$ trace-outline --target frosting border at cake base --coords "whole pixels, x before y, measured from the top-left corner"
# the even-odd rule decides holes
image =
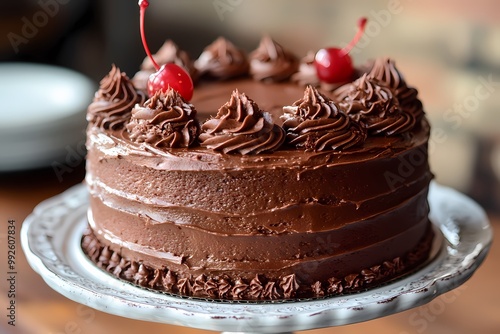
[[[274,280],[269,280],[263,275],[257,275],[251,280],[246,280],[239,277],[230,277],[226,275],[214,276],[207,276],[203,274],[197,277],[190,275],[179,278],[178,274],[168,268],[160,269],[154,269],[146,263],[130,260],[120,255],[120,250],[113,251],[107,246],[103,246],[90,228],[86,228],[82,237],[82,250],[96,266],[122,280],[160,292],[179,296],[205,298],[224,301],[242,300],[247,301],[271,301],[328,297],[336,296],[358,292],[373,288],[410,274],[429,259],[435,235],[430,220],[424,236],[413,249],[402,256],[387,260],[341,278],[332,277],[324,282],[316,282],[312,284],[302,284],[296,280],[295,275],[287,275]],[[295,284],[294,288],[290,288],[291,284]]]

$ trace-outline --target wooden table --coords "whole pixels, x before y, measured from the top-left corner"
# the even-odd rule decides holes
[[[52,169],[0,174],[0,245],[0,333],[45,334],[78,333],[83,334],[120,333],[124,334],[135,333],[203,334],[212,332],[126,319],[97,311],[76,303],[60,295],[47,286],[39,275],[30,268],[22,252],[18,238],[16,242],[16,327],[8,325],[9,290],[7,260],[8,251],[7,246],[8,220],[15,220],[18,236],[23,221],[37,203],[59,193],[81,181],[84,174],[84,166],[78,166],[61,175],[60,181]],[[500,273],[500,244],[494,243],[490,252],[484,263],[471,279],[462,286],[437,298],[427,305],[390,316],[349,326],[308,331],[309,334],[385,333],[404,334],[422,333],[485,334],[500,334],[500,290],[497,286]],[[496,235],[500,234],[500,217],[489,216]]]

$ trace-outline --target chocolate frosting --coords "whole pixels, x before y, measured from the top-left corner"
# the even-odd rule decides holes
[[[136,262],[131,260],[130,265],[123,273],[123,276],[126,280],[131,281],[135,281],[135,277],[139,269],[139,263]]]
[[[268,113],[261,110],[256,103],[245,95],[235,90],[232,94],[229,102],[220,108],[216,117],[208,120],[202,126],[202,132],[199,137],[201,146],[224,153],[257,154],[264,152],[271,152],[279,148],[285,139],[285,134],[283,129],[279,126],[273,123],[271,117]]]
[[[145,97],[144,93],[136,90],[130,79],[113,64],[111,70],[108,75],[101,80],[99,89],[95,94],[93,101],[88,107],[87,120],[96,126],[105,129],[119,129],[127,122],[130,117],[130,113],[135,104],[140,104],[144,103]]]
[[[248,281],[240,277],[233,280],[225,276],[215,277],[200,274],[195,279],[191,276],[182,278],[177,280],[176,275],[172,270],[164,269],[153,269],[145,264],[133,261],[129,262],[122,258],[120,263],[127,263],[122,267],[126,269],[119,272],[104,268],[118,277],[142,286],[165,291],[185,296],[205,297],[216,298],[224,300],[270,300],[289,299],[297,297],[322,297],[326,295],[337,295],[347,292],[359,291],[361,289],[372,286],[390,278],[398,275],[420,263],[429,250],[433,234],[431,233],[426,235],[419,245],[403,258],[398,257],[348,275],[340,279],[333,277],[328,278],[324,283],[317,281],[309,286],[305,286],[297,278],[295,274],[281,276],[278,280],[269,279],[262,275],[258,274],[252,279]],[[97,258],[108,252],[107,247],[100,244],[95,235],[90,229],[86,229],[82,241],[82,248],[90,258],[92,253],[97,252]]]
[[[308,86],[305,90],[303,98],[297,101],[291,106],[283,108],[285,113],[282,117],[284,120],[283,127],[287,133],[286,138],[288,144],[308,150],[320,151],[329,150],[342,150],[363,143],[366,138],[365,130],[356,122],[352,120],[340,110],[338,106],[333,101],[322,94],[314,87]]]
[[[161,66],[168,63],[174,63],[182,67],[191,73],[195,70],[191,59],[188,53],[180,48],[176,43],[171,40],[167,40],[153,56],[156,62]],[[150,58],[149,57],[145,57],[141,65],[141,70],[147,70],[156,71],[156,70]]]
[[[273,81],[275,82],[287,80],[293,73],[297,72],[299,64],[297,57],[290,52],[284,49],[283,47],[268,36],[264,36],[261,41],[257,49],[252,52],[249,56],[250,60],[250,74],[255,80],[262,81]]]
[[[315,87],[319,87],[321,83],[317,75],[316,68],[314,64],[315,56],[315,51],[309,51],[301,60],[297,72],[292,75],[290,79],[291,81],[303,86],[311,85]]]
[[[263,297],[264,299],[275,300],[279,299],[281,298],[281,294],[279,290],[278,289],[278,284],[274,281],[270,281],[268,282],[267,282],[264,288]]]
[[[414,87],[409,87],[401,74],[396,67],[394,60],[387,58],[379,58],[375,60],[372,68],[368,74],[368,76],[376,79],[380,82],[391,88],[398,99],[401,108],[412,114],[416,118],[417,122],[424,114],[422,102],[418,98],[418,92]]]
[[[192,286],[192,294],[195,296],[205,296],[205,292],[206,292],[205,288],[206,282],[206,276],[203,274],[202,274],[197,277],[196,277]]]
[[[240,49],[223,37],[220,37],[207,47],[206,47],[198,59],[196,60],[194,65],[201,75],[207,75],[213,78],[223,80],[236,77],[247,74],[249,69],[249,64],[244,51]]]
[[[365,126],[369,134],[376,135],[398,135],[412,130],[416,123],[415,117],[410,113],[402,109],[397,98],[394,97],[392,90],[381,82],[374,78],[365,74],[352,83],[342,86],[333,93],[340,101],[339,105],[345,110],[348,115]]]
[[[260,299],[263,294],[264,290],[264,285],[263,285],[261,277],[258,276],[260,275],[256,275],[250,282],[248,294],[251,299]]]
[[[177,281],[177,289],[179,294],[182,295],[190,295],[192,291],[192,285],[189,279],[187,278],[183,278]]]
[[[189,147],[194,143],[199,133],[199,125],[196,119],[196,110],[193,105],[188,103],[174,90],[170,88],[166,93],[158,92],[141,106],[137,105],[132,111],[132,115],[130,121],[126,127],[130,134],[130,139],[138,143],[144,142],[158,148],[172,148]]]
[[[289,299],[294,297],[296,292],[299,288],[300,286],[298,282],[295,274],[291,274],[286,276],[281,279],[280,286],[281,287],[283,291],[283,295],[285,299]]]
[[[164,276],[162,282],[163,287],[168,291],[173,291],[173,289],[177,284],[177,279],[175,275],[171,270],[167,270],[167,271]]]
[[[211,298],[217,298],[218,294],[218,285],[214,278],[211,277],[207,279],[204,286],[204,290],[207,296]]]
[[[197,71],[188,53],[178,47],[178,45],[171,40],[167,40],[153,56],[153,57],[159,66],[169,63],[174,63],[183,68],[188,72],[194,80],[197,76]],[[150,75],[157,71],[149,57],[145,57],[140,67],[140,71],[135,74],[132,80],[136,88],[143,91],[147,91],[147,83]]]
[[[218,295],[220,299],[225,299],[229,298],[229,294],[232,288],[232,286],[231,282],[228,278],[224,277],[222,278],[220,278],[218,284]]]
[[[235,281],[234,286],[232,290],[232,295],[233,299],[237,300],[240,299],[244,299],[244,295],[246,292],[249,286],[240,278]]]

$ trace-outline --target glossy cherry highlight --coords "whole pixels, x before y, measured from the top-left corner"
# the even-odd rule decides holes
[[[328,83],[340,83],[350,81],[354,73],[354,68],[352,64],[352,60],[349,53],[363,35],[367,21],[367,19],[363,17],[358,22],[358,31],[350,43],[342,49],[336,48],[328,48],[319,50],[316,54],[314,63],[315,65],[318,77],[322,81]]]
[[[149,96],[153,96],[158,91],[162,91],[166,92],[170,87],[177,91],[187,102],[192,98],[194,87],[193,82],[189,74],[181,67],[173,63],[166,64],[160,67],[155,60],[151,53],[146,41],[145,30],[144,26],[145,12],[150,3],[146,0],[139,0],[140,12],[140,29],[143,46],[147,55],[151,60],[157,72],[153,73],[149,78],[147,86]]]

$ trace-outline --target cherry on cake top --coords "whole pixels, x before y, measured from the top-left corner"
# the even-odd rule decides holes
[[[168,63],[160,67],[156,62],[150,51],[149,46],[147,45],[144,26],[145,16],[145,12],[149,5],[148,0],[139,0],[140,12],[140,25],[141,37],[146,53],[151,60],[157,72],[150,75],[147,86],[149,96],[153,96],[156,92],[161,91],[166,92],[170,86],[174,89],[187,101],[191,100],[194,88],[193,82],[189,74],[181,67],[174,63]]]
[[[354,67],[349,53],[359,40],[363,34],[367,21],[368,20],[364,17],[358,21],[358,31],[351,42],[348,45],[341,49],[334,47],[320,49],[316,54],[314,62],[318,77],[322,81],[328,83],[341,83],[351,81],[354,73]]]

